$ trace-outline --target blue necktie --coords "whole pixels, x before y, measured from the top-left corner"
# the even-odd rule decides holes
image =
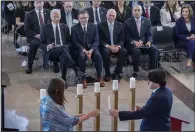
[[[96,8],[95,12],[95,16],[97,24],[100,22],[98,15],[98,10]]]

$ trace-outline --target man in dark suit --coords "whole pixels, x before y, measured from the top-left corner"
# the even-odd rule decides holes
[[[89,15],[87,11],[85,10],[81,10],[78,15],[79,23],[73,26],[71,30],[71,34],[72,38],[73,46],[75,50],[74,52],[75,54],[75,59],[77,60],[77,64],[82,72],[85,73],[86,61],[87,59],[92,60],[95,64],[96,69],[97,73],[97,78],[100,83],[100,86],[104,88],[105,84],[102,78],[102,58],[98,48],[99,44],[99,37],[97,27],[95,24],[89,23],[88,24],[89,16]],[[83,87],[86,88],[87,86],[86,78],[84,76],[83,78]]]
[[[125,47],[130,55],[132,56],[134,72],[132,76],[135,78],[137,78],[139,70],[139,58],[141,53],[147,53],[149,56],[150,60],[149,69],[155,69],[157,68],[158,50],[152,43],[151,25],[150,20],[149,20],[146,18],[141,16],[142,12],[142,9],[140,5],[135,5],[133,11],[133,17],[125,21],[124,25],[125,39],[126,42]]]
[[[193,15],[195,18],[195,2],[191,2],[190,4],[193,10]]]
[[[78,11],[75,9],[73,9],[73,2],[67,2],[65,1],[63,5],[64,8],[63,9],[61,12],[61,18],[60,22],[66,24],[69,28],[70,34],[71,32],[71,27],[76,24],[78,23]]]
[[[154,6],[152,6],[150,0],[146,0],[148,1],[143,1],[144,5],[143,3],[142,11],[143,10],[142,16],[143,16],[151,20],[151,25],[153,26],[157,26],[161,25],[160,16],[160,9],[158,7]]]
[[[102,21],[106,20],[106,15],[107,9],[106,9],[102,7],[100,7],[101,1],[97,0],[93,0],[92,3],[92,7],[85,9],[88,11],[89,15],[89,22],[91,22],[97,24],[101,22]]]
[[[59,71],[58,62],[60,61],[61,72],[62,74],[62,80],[63,78],[66,82],[66,78],[67,68],[72,66],[77,76],[80,72],[76,66],[70,54],[71,42],[71,38],[69,33],[69,29],[66,24],[59,23],[60,21],[61,14],[59,10],[57,9],[53,9],[51,12],[51,17],[52,23],[44,25],[42,28],[41,33],[40,39],[41,41],[41,48],[43,49],[44,53],[44,58],[43,56],[44,62],[44,63],[48,65],[48,61],[50,60],[53,61],[54,66],[54,71]]]
[[[40,44],[40,29],[42,25],[50,22],[50,18],[49,14],[50,14],[49,10],[43,9],[44,2],[42,1],[35,1],[34,3],[35,9],[27,13],[25,17],[24,23],[24,27],[27,37],[27,42],[31,43],[30,44],[29,49],[28,60],[28,64],[26,72],[27,74],[31,74],[32,72],[32,67],[35,56]]]
[[[113,109],[111,110],[110,111],[110,115],[114,117],[119,117],[120,121],[142,119],[141,125],[140,127],[140,131],[170,131],[171,125],[170,120],[171,108],[172,110],[173,97],[172,93],[170,89],[166,87],[166,74],[164,70],[160,69],[157,69],[149,71],[148,76],[148,82],[149,88],[153,90],[151,97],[150,97],[145,106],[135,111],[122,111],[118,112],[118,111]]]
[[[100,42],[100,49],[102,56],[103,60],[103,64],[105,69],[106,74],[104,79],[106,82],[110,81],[110,56],[113,55],[117,56],[118,60],[117,65],[114,72],[114,79],[121,79],[120,74],[125,63],[126,58],[128,55],[128,54],[125,48],[123,47],[124,43],[124,39],[123,24],[119,22],[115,21],[116,17],[116,11],[113,9],[109,9],[106,16],[107,16],[107,20],[103,21],[104,22],[99,23],[98,27]]]

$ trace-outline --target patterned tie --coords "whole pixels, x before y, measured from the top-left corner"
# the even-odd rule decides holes
[[[147,7],[145,11],[146,13],[146,18],[150,18],[149,13],[149,9]]]
[[[113,24],[109,24],[110,39],[111,45],[114,45],[113,36]]]
[[[43,23],[44,23],[42,13],[39,9],[38,15],[39,13],[39,18],[40,28]]]
[[[140,33],[141,23],[138,19],[136,22],[137,26],[137,30],[140,37]]]
[[[61,45],[60,40],[59,30],[57,24],[56,26],[56,45]]]
[[[97,24],[100,22],[98,14],[98,10],[96,8],[95,12],[95,16]]]

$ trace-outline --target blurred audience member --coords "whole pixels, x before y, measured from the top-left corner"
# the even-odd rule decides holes
[[[43,8],[44,2],[42,1],[38,1],[38,0],[34,2],[35,9],[27,13],[26,13],[24,21],[24,27],[27,37],[27,42],[29,42],[30,43],[28,57],[28,65],[26,71],[27,74],[31,74],[32,72],[33,61],[34,61],[36,53],[40,45],[40,28],[41,28],[43,24],[50,23],[50,14],[49,10]]]
[[[16,9],[15,18],[16,16],[16,22],[15,29],[16,31],[14,33],[14,44],[15,48],[19,48],[20,47],[18,43],[17,44],[18,34],[22,36],[26,36],[26,34],[24,30],[24,21],[26,13],[32,10],[32,7],[31,9],[28,1],[20,1],[19,4],[20,4],[19,8]]]
[[[45,2],[44,5],[43,9],[44,8],[50,10],[56,9],[60,9],[61,10],[62,9],[62,5],[59,3],[55,1],[48,1],[50,2]]]
[[[99,115],[99,110],[95,109],[86,114],[81,114],[73,116],[68,115],[65,110],[65,102],[67,102],[67,101],[64,95],[64,90],[66,87],[65,83],[62,79],[56,78],[53,78],[50,82],[47,91],[48,96],[47,96],[41,100],[40,107],[41,125],[42,130],[40,131],[73,131],[73,127],[78,124],[92,117],[95,117]]]
[[[107,10],[113,8],[114,6],[114,5],[113,1],[102,1],[100,5],[100,7],[103,7],[107,9]]]
[[[190,5],[186,4],[181,8],[181,12],[182,16],[176,21],[176,25],[175,29],[176,31],[177,43],[176,47],[180,48],[187,49],[187,57],[186,68],[190,67],[191,66],[191,62],[193,54],[195,47],[195,17],[193,17],[193,13],[192,9]]]
[[[61,18],[60,22],[66,24],[69,28],[70,34],[71,32],[71,27],[76,24],[78,23],[78,11],[75,9],[73,9],[73,2],[69,2],[67,1],[66,3],[66,0],[63,4],[63,10],[61,12]]]
[[[101,1],[97,0],[93,0],[92,3],[92,7],[85,9],[88,11],[89,15],[89,22],[93,22],[91,23],[97,24],[101,22],[102,21],[106,20],[106,15],[107,9],[106,9],[102,7],[100,7]]]
[[[160,10],[163,6],[165,1],[150,1],[152,2],[154,6],[158,7]]]
[[[77,10],[83,10],[87,8],[90,8],[91,6],[91,5],[90,1],[84,0],[86,1],[74,1],[73,8]]]
[[[116,20],[119,22],[124,23],[125,21],[126,20],[131,17],[132,13],[131,12],[131,8],[130,7],[126,5],[126,1],[124,0],[120,0],[116,1],[116,6],[114,8],[116,11],[117,16],[116,14]]]
[[[195,2],[191,2],[190,4],[193,10],[193,16],[195,16]]]
[[[179,17],[180,19],[181,13],[181,8],[178,3],[178,1],[172,0],[168,1],[166,1],[160,11],[161,23],[164,26],[168,26],[173,27],[175,26],[175,22]]]
[[[151,20],[151,24],[152,26],[156,26],[161,25],[160,16],[160,9],[157,7],[152,5],[151,1],[150,0],[146,0],[142,2],[144,3],[143,7],[143,11],[142,16],[143,16]]]

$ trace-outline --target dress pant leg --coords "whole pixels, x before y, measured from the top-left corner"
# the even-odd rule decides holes
[[[151,46],[147,51],[148,56],[149,54],[150,59],[149,70],[154,69],[158,68],[157,67],[158,54],[158,50],[156,46],[155,45],[151,45]]]
[[[195,63],[195,47],[194,50],[192,58],[193,63]]]
[[[131,55],[133,68],[134,72],[139,72],[139,66],[140,62],[138,61],[140,61],[140,57],[141,53],[140,49],[135,48],[135,46],[133,45],[128,45],[125,47],[127,50],[129,55]]]
[[[193,54],[195,47],[195,40],[190,40],[188,44],[188,48],[187,55],[188,58],[192,59]]]
[[[118,59],[117,64],[117,65],[114,72],[116,73],[114,74],[120,74],[122,71],[123,66],[125,65],[125,61],[127,60],[128,54],[127,50],[125,48],[121,48],[121,50],[120,48],[117,54],[116,54]]]
[[[77,52],[77,57],[76,55],[77,64],[82,73],[85,73],[86,66],[86,62],[87,58],[85,54],[85,53],[78,51]]]
[[[110,57],[111,53],[109,49],[104,47],[102,47],[101,50],[103,62],[103,64],[107,78],[108,77],[110,76]]]
[[[98,79],[100,76],[101,78],[102,72],[102,58],[100,53],[98,49],[95,49],[92,54],[92,59],[94,63],[95,61],[95,66],[97,74]]]
[[[33,62],[35,58],[35,56],[39,47],[40,43],[40,40],[38,39],[34,39],[30,42],[29,51],[28,58],[28,62],[29,64],[33,64]]]

